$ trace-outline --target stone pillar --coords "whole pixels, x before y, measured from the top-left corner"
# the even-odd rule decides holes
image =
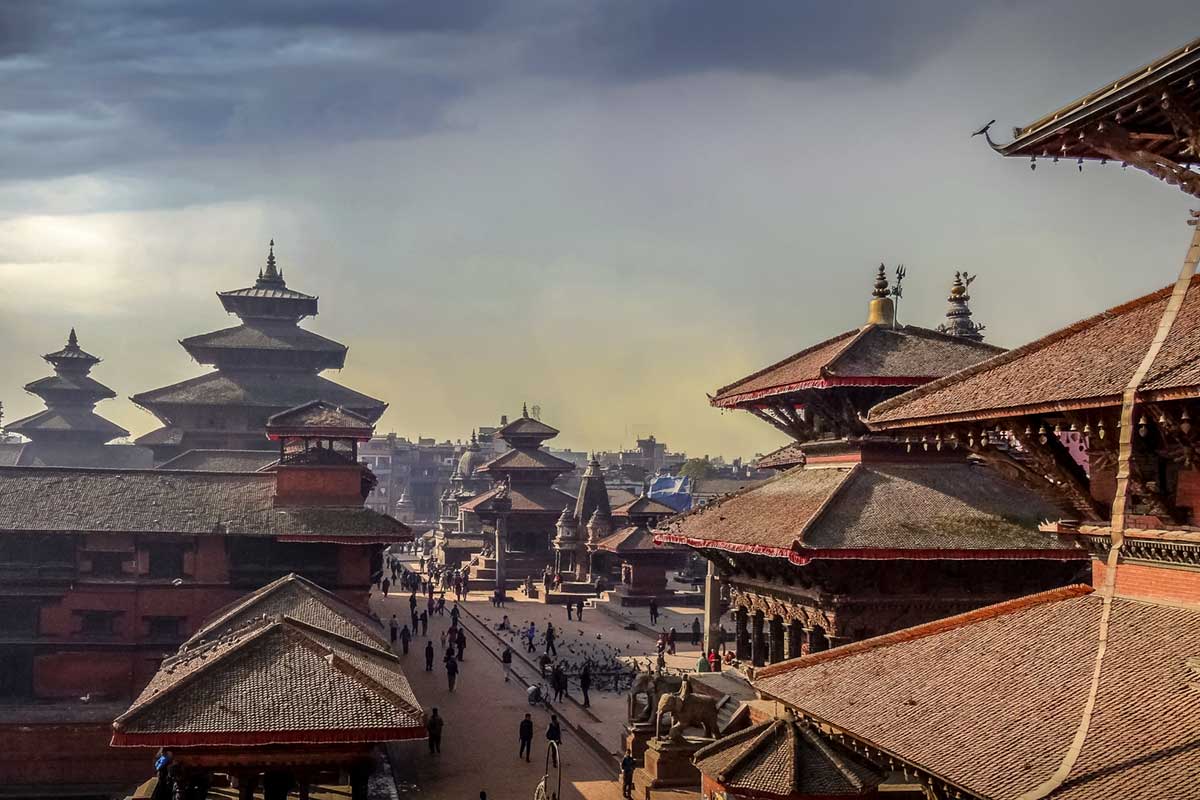
[[[786,660],[794,657],[791,653],[793,645],[793,623],[785,620],[782,622],[781,639],[781,655],[780,660]]]
[[[764,635],[764,614],[760,611],[756,611],[752,617],[751,638],[751,661],[754,666],[761,666],[765,665],[767,656],[766,649],[766,643]]]
[[[721,618],[720,580],[713,562],[707,561],[707,575],[705,579],[704,606],[704,647],[706,654],[709,650],[720,651],[720,637],[719,630]]]
[[[506,559],[505,552],[507,548],[507,521],[505,515],[497,515],[495,523],[495,588],[500,592],[502,596],[506,596]]]
[[[802,626],[801,656],[812,653],[812,638],[813,628],[808,626]]]
[[[238,774],[238,786],[239,800],[254,800],[255,791],[257,783],[257,774]]]
[[[738,660],[744,661],[750,658],[750,645],[748,629],[748,614],[746,609],[742,607],[738,607],[735,613],[735,654]]]
[[[770,621],[770,641],[769,658],[771,663],[777,663],[783,661],[786,657],[786,627],[781,616],[775,616]]]

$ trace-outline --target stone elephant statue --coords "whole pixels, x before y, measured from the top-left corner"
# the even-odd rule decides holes
[[[661,738],[661,719],[664,714],[671,714],[672,724],[665,739],[674,742],[683,742],[683,730],[689,727],[702,727],[707,737],[716,739],[719,735],[718,715],[716,699],[691,692],[688,685],[684,683],[678,694],[665,694],[660,697],[657,706],[655,733]]]
[[[639,673],[631,686],[628,696],[628,721],[633,722],[650,722],[662,694],[676,692],[682,685],[682,678],[649,673]],[[644,695],[646,699],[646,707],[638,714],[637,699],[639,695]]]

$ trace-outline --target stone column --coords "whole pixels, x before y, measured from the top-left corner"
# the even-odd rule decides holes
[[[813,628],[808,626],[803,626],[802,628],[801,655],[809,655],[812,651],[812,640]]]
[[[497,515],[495,523],[495,588],[500,592],[502,597],[506,595],[506,563],[505,552],[507,548],[507,521],[505,515]]]
[[[765,665],[767,656],[766,649],[766,643],[764,635],[764,614],[760,611],[756,611],[752,617],[751,626],[751,661],[754,666],[761,666]]]
[[[705,654],[710,650],[720,651],[720,637],[719,630],[722,614],[720,594],[720,580],[712,561],[707,561],[707,575],[705,579],[704,606],[704,621],[705,629],[704,642]]]
[[[781,655],[780,660],[786,660],[794,657],[791,652],[793,647],[793,623],[785,620],[782,622],[781,639]]]
[[[748,614],[746,609],[742,607],[738,607],[735,613],[735,654],[738,660],[746,660],[750,658],[750,644],[748,630]]]

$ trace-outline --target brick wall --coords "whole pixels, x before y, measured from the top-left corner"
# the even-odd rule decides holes
[[[1121,596],[1179,603],[1200,604],[1200,571],[1183,567],[1123,562],[1117,568],[1116,593]],[[1098,588],[1103,587],[1108,570],[1104,562],[1097,560],[1093,562],[1093,585]]]
[[[275,503],[280,506],[361,506],[365,502],[362,493],[362,469],[359,465],[337,466],[291,466],[278,468],[276,475],[277,484]]]

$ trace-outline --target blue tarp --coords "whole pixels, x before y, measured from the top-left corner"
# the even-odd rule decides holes
[[[652,479],[650,484],[649,497],[666,505],[678,512],[686,511],[691,509],[693,500],[691,479],[687,477],[679,477],[668,475],[659,475]]]

